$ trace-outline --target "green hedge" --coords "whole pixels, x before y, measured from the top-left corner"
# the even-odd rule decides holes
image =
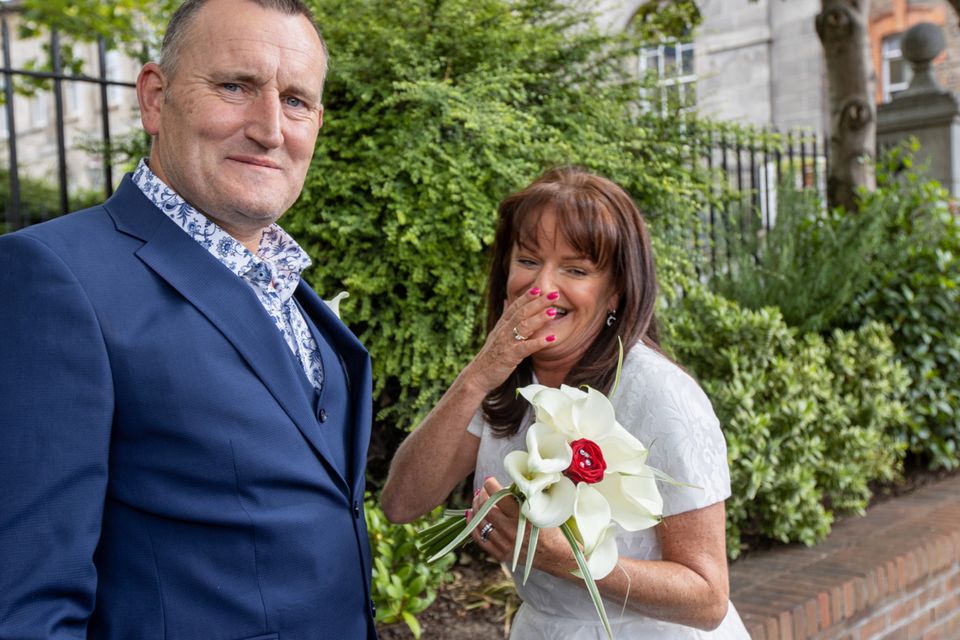
[[[898,436],[906,420],[905,395],[910,378],[895,358],[888,328],[873,322],[852,333],[837,330],[825,339],[816,333],[802,334],[786,325],[777,309],[749,310],[696,286],[669,308],[666,341],[680,362],[689,368],[713,402],[727,439],[731,468],[732,496],[728,501],[728,552],[735,558],[747,541],[760,536],[786,542],[816,543],[829,532],[835,512],[862,512],[870,496],[870,482],[894,480],[899,471],[905,445]]]
[[[284,218],[284,224],[304,245],[317,265],[307,277],[326,296],[346,288],[352,295],[343,305],[344,317],[373,354],[376,407],[380,426],[408,429],[417,423],[483,341],[481,305],[498,201],[554,164],[580,163],[624,183],[644,207],[671,221],[691,220],[698,193],[705,192],[701,176],[684,168],[679,120],[642,115],[635,105],[639,87],[628,78],[627,62],[637,43],[589,29],[590,20],[565,3],[546,0],[402,0],[386,3],[375,0],[315,0],[319,21],[324,25],[332,60],[325,100],[325,121],[302,199]]]

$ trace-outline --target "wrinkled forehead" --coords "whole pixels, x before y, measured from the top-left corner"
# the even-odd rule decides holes
[[[234,4],[231,11],[216,13],[214,3],[205,5],[187,32],[183,56],[189,60],[188,64],[202,66],[212,64],[221,65],[254,66],[259,72],[271,68],[306,77],[315,76],[321,85],[326,63],[326,57],[323,44],[314,26],[306,16],[286,13],[262,7],[251,2],[243,2]]]

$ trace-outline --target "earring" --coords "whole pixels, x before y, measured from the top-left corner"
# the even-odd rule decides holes
[[[616,311],[615,310],[608,312],[606,319],[606,326],[611,328],[616,321]]]

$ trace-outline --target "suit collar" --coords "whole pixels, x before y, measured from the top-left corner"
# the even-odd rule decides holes
[[[144,244],[135,252],[138,258],[185,298],[216,327],[241,355],[309,442],[324,460],[331,473],[346,490],[347,484],[331,461],[330,451],[317,431],[314,410],[302,394],[290,392],[302,385],[303,372],[296,367],[295,359],[286,356],[289,347],[250,287],[222,264],[153,205],[127,175],[114,195],[104,204],[119,231],[142,240]],[[349,331],[334,317],[338,342],[349,343],[342,333]],[[302,284],[297,289],[309,288]]]

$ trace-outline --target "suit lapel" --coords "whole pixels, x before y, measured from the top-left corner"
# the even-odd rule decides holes
[[[332,475],[346,488],[346,483],[334,465],[329,451],[320,434],[310,400],[298,391],[303,385],[303,372],[297,368],[295,359],[289,356],[289,347],[249,285],[235,275],[154,206],[127,177],[107,206],[120,231],[140,238],[145,243],[134,253],[146,264],[185,298],[216,327],[241,355],[308,441],[324,460]]]
[[[365,465],[369,441],[372,412],[371,399],[371,373],[370,360],[367,352],[356,337],[330,309],[305,281],[301,281],[295,293],[297,301],[314,322],[326,332],[332,346],[342,359],[348,380],[353,418],[351,437],[350,459],[355,491],[359,490],[359,485],[364,479],[363,469]]]

